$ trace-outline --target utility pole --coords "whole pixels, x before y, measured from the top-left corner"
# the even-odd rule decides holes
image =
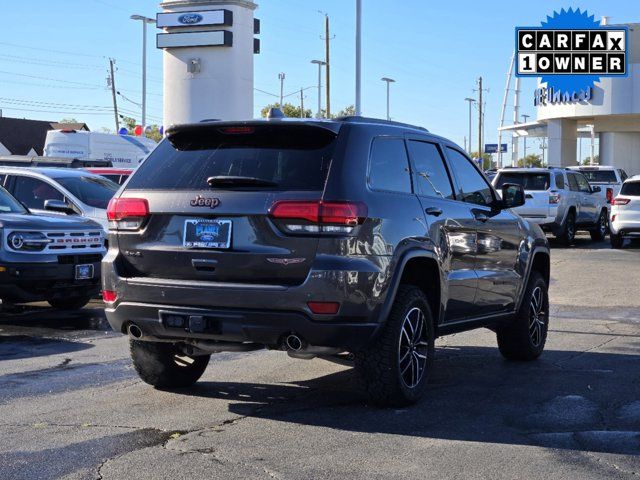
[[[129,19],[136,20],[140,20],[143,26],[142,59],[142,122],[143,132],[146,125],[146,94],[147,58],[147,24],[155,24],[157,20],[140,15],[131,15]]]
[[[527,160],[526,158],[527,156],[527,137],[523,135],[523,145],[524,153],[523,160],[523,164],[526,168],[527,164],[526,165]],[[530,115],[522,114],[523,122],[523,123],[527,123],[528,118],[530,118]]]
[[[322,83],[321,85],[322,79],[322,66],[326,65],[326,62],[319,60],[312,60],[311,63],[318,65],[318,82],[317,89],[318,101],[317,118],[322,118]]]
[[[283,109],[284,107],[283,103],[284,99],[284,81],[286,77],[285,73],[279,73],[278,77],[280,81],[280,109]]]
[[[469,154],[471,154],[472,146],[472,105],[477,101],[474,99],[468,97],[464,99],[469,103],[468,127],[468,150],[465,146],[465,150],[467,150]]]
[[[332,38],[330,36],[330,21],[328,13],[324,13],[325,19],[325,64],[326,68],[325,72],[326,76],[325,84],[326,88],[326,114],[327,118],[331,118],[331,110],[330,91],[331,87],[330,66],[330,42]]]
[[[483,121],[483,86],[482,82],[483,80],[481,75],[478,80],[479,99],[478,102],[479,117],[478,146],[478,154],[479,158],[482,158],[483,151],[482,146]]]
[[[109,58],[110,68],[110,74],[109,81],[111,88],[113,101],[113,105],[115,118],[116,133],[119,131],[119,120],[117,102],[115,81],[114,70],[114,65],[115,61],[113,58]]]
[[[300,118],[304,118],[305,117],[304,112],[304,90],[301,86],[300,93],[300,104],[301,102]]]
[[[356,73],[355,71],[356,83],[355,108],[355,116],[362,116],[361,99],[361,56],[362,34],[362,0],[356,0],[356,53],[355,51],[356,59]]]

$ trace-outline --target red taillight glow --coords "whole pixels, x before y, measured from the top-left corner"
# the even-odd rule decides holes
[[[102,297],[104,302],[109,303],[114,303],[117,299],[117,294],[115,291],[107,290],[103,290],[102,293]]]
[[[226,127],[219,129],[220,132],[226,134],[252,134],[256,131],[254,127],[241,126],[237,126],[235,127]]]
[[[607,203],[610,203],[611,205],[613,198],[613,189],[611,188],[607,188],[606,191],[606,197]]]
[[[312,313],[317,314],[327,314],[334,315],[338,312],[340,304],[337,302],[308,302],[308,306]]]
[[[561,195],[556,193],[551,193],[549,197],[549,204],[559,204],[561,197]]]
[[[611,205],[626,205],[630,203],[630,199],[626,198],[622,198],[616,197],[618,198],[614,198],[611,202]]]
[[[109,221],[120,221],[129,218],[143,218],[149,215],[149,207],[147,199],[127,198],[113,198],[109,203],[107,210],[107,217]]]
[[[305,220],[315,224],[321,224],[351,226],[355,226],[362,223],[366,218],[368,212],[365,204],[357,202],[334,202],[312,201],[291,201],[287,200],[274,203],[269,212],[273,218],[291,220]]]

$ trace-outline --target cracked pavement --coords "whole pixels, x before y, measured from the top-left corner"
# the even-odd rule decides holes
[[[575,249],[552,248],[551,321],[547,350],[537,362],[522,364],[505,362],[499,355],[493,333],[485,329],[438,339],[435,368],[425,400],[413,408],[382,410],[365,405],[350,369],[319,360],[294,360],[279,352],[215,354],[202,380],[192,388],[178,392],[156,391],[139,381],[129,361],[126,339],[108,330],[97,302],[78,314],[62,314],[38,306],[0,316],[0,479],[190,479],[194,478],[301,479],[317,478],[388,479],[431,478],[554,479],[639,478],[640,470],[640,244],[616,252],[581,236]]]

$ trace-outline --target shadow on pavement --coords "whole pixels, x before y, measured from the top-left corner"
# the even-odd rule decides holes
[[[51,338],[34,337],[26,335],[0,335],[0,361],[5,360],[12,360],[52,355],[68,353],[80,351],[91,348],[95,345],[77,342],[67,340]]]
[[[302,425],[357,432],[378,433],[462,441],[530,445],[553,448],[640,455],[640,355],[640,342],[636,341],[634,351],[628,354],[569,351],[546,351],[538,361],[530,363],[516,363],[504,361],[495,349],[482,347],[439,348],[435,370],[423,401],[417,405],[406,409],[384,409],[363,407],[364,398],[357,388],[353,371],[347,370],[311,380],[286,384],[258,384],[201,382],[184,394],[230,401],[229,411],[240,415]]]

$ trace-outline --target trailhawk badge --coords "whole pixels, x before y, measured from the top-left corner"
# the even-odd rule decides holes
[[[305,262],[306,258],[267,258],[267,261],[271,263],[287,266],[289,265],[298,264]]]
[[[199,195],[190,201],[190,205],[194,207],[207,207],[212,209],[218,207],[221,201],[217,198],[211,197],[206,197]]]

